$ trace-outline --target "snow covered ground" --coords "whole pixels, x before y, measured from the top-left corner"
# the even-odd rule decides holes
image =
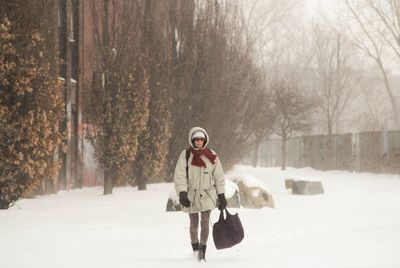
[[[0,268],[27,267],[75,267],[139,267],[190,267],[196,265],[207,267],[274,267],[310,267],[359,267],[400,268],[400,175],[360,173],[356,174],[340,171],[323,172],[310,169],[290,169],[284,172],[276,168],[254,168],[238,165],[232,173],[245,173],[261,180],[272,192],[276,207],[259,209],[230,209],[239,213],[245,230],[245,237],[242,243],[232,248],[218,251],[214,247],[211,234],[207,253],[207,262],[199,264],[192,255],[189,241],[188,216],[181,212],[165,212],[166,201],[174,185],[170,183],[152,184],[147,191],[138,191],[134,188],[116,188],[113,195],[103,196],[101,187],[88,188],[23,200],[7,211],[0,211]],[[321,179],[326,194],[310,196],[295,196],[285,189],[284,178],[290,176],[303,176]],[[219,214],[216,209],[212,214],[212,223],[216,222]]]

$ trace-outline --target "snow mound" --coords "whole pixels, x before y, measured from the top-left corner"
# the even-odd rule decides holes
[[[239,188],[238,187],[233,181],[225,179],[225,196],[227,199],[233,197],[236,192],[239,192]]]
[[[313,177],[305,176],[306,177],[303,176],[299,177],[290,177],[286,178],[287,180],[300,181],[304,181],[317,182],[321,182],[321,180]]]
[[[247,187],[251,188],[256,187],[254,188],[259,188],[265,190],[266,192],[270,192],[269,188],[266,185],[256,178],[249,174],[243,173],[229,173],[231,174],[226,174],[226,178],[236,183],[240,182],[240,181],[244,183]]]

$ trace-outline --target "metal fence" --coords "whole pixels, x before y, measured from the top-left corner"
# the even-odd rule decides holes
[[[367,132],[329,136],[325,135],[308,136],[294,137],[287,142],[287,166],[299,168],[304,167],[310,167],[322,170],[345,170],[361,172],[365,171],[379,173],[400,173],[400,131],[385,131],[381,132]],[[251,164],[255,163],[259,166],[271,167],[276,166],[281,166],[281,139],[266,139],[260,146],[256,155],[253,151],[242,161],[246,164]],[[257,160],[253,159],[257,154]]]

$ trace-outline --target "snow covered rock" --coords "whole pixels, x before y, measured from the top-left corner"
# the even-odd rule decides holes
[[[269,190],[262,182],[250,175],[246,174],[237,175],[229,176],[230,180],[236,183],[239,189],[240,201],[241,205],[246,208],[256,208],[269,207],[274,208],[274,202]]]
[[[293,179],[286,179],[285,182],[285,188],[288,189],[292,189],[293,183]]]
[[[324,192],[323,188],[322,183],[320,180],[312,178],[287,178],[285,181],[285,185],[287,189],[292,189],[292,194],[306,195],[323,194]]]
[[[225,180],[225,196],[227,200],[227,207],[232,208],[240,208],[240,204],[239,189],[237,185],[233,182],[229,180]]]
[[[166,211],[181,211],[181,206],[179,202],[179,197],[177,195],[175,190],[172,190],[170,193],[167,203],[166,207]]]

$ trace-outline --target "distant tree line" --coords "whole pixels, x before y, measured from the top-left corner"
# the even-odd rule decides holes
[[[262,137],[271,131],[273,119],[269,95],[262,70],[255,61],[253,44],[243,38],[246,31],[242,6],[239,1],[163,1],[145,0],[98,1],[92,0],[91,6],[98,56],[101,60],[98,70],[100,74],[91,87],[86,109],[93,127],[90,136],[99,160],[105,170],[105,194],[112,192],[113,185],[130,183],[137,184],[140,189],[146,189],[146,183],[156,179],[171,180],[176,161],[181,151],[188,146],[188,130],[194,126],[201,126],[208,130],[211,137],[211,147],[217,151],[224,164],[225,169],[229,169],[240,160],[248,148],[255,145],[256,137]]]
[[[115,185],[133,184],[144,190],[149,181],[171,180],[176,160],[181,150],[187,147],[187,133],[192,126],[201,126],[207,129],[211,136],[211,147],[218,151],[226,170],[230,169],[255,142],[271,131],[273,118],[270,104],[271,96],[266,87],[266,80],[260,66],[254,59],[253,43],[244,37],[247,30],[243,14],[243,7],[240,1],[126,0],[114,1],[94,0],[89,2],[97,61],[91,86],[86,89],[84,104],[85,116],[91,126],[88,137],[95,149],[95,155],[104,169],[104,194],[110,194]],[[59,127],[65,116],[63,100],[58,82],[59,55],[55,52],[54,36],[56,24],[53,12],[57,1],[17,1],[0,1],[1,9],[0,42],[1,46],[0,59],[1,97],[0,101],[1,125],[0,132],[1,148],[0,171],[0,208],[6,208],[47,180],[54,180],[59,170],[60,162],[57,157],[57,150],[65,150],[64,134]]]
[[[95,155],[104,170],[104,194],[111,194],[115,185],[136,185],[143,191],[149,182],[170,181],[179,153],[188,146],[188,130],[194,126],[202,126],[209,132],[211,139],[210,147],[218,152],[225,170],[229,170],[248,152],[258,148],[264,137],[274,135],[282,138],[282,162],[285,166],[286,142],[294,133],[309,132],[323,132],[330,135],[338,134],[347,111],[356,111],[364,120],[353,119],[369,128],[383,127],[381,112],[387,108],[390,112],[389,120],[398,128],[399,122],[396,88],[385,67],[389,59],[398,60],[399,50],[399,4],[392,0],[375,1],[369,0],[355,1],[343,0],[345,11],[341,13],[342,21],[353,21],[357,27],[336,24],[326,18],[310,24],[303,19],[300,7],[303,1],[175,0],[89,0],[90,25],[94,40],[93,52],[96,58],[91,85],[84,89],[83,99],[85,120],[91,126],[87,136],[95,150]],[[56,48],[58,19],[55,15],[59,1],[1,0],[0,6],[0,208],[6,208],[39,185],[45,183],[54,185],[60,163],[56,151],[65,150],[65,134],[60,126],[65,114],[58,77],[60,64]],[[361,52],[376,62],[382,78],[373,82],[382,84],[384,94],[379,93],[380,88],[374,88],[363,72]],[[377,100],[382,98],[387,97],[389,105],[381,105]],[[256,153],[252,163],[258,163]],[[349,108],[357,102],[358,107]]]

